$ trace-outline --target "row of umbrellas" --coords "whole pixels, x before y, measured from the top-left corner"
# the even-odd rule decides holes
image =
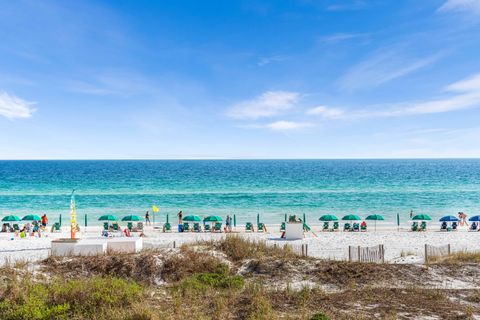
[[[329,215],[324,215],[319,218],[320,221],[328,222],[331,221],[335,221],[339,220],[335,215],[327,214]],[[342,220],[351,221],[355,221],[362,220],[358,215],[350,214],[343,217]],[[372,220],[374,221],[385,220],[383,216],[377,214],[373,214],[366,217],[365,220]]]
[[[28,215],[24,216],[21,220],[18,216],[13,215],[10,215],[3,217],[1,221],[5,222],[9,222],[28,221],[39,221],[42,219],[37,215]]]
[[[188,215],[183,218],[183,221],[190,222],[198,222],[202,221],[202,220],[199,216],[195,215]],[[141,221],[141,217],[137,215],[127,215],[120,220],[123,221]],[[118,221],[118,218],[114,215],[103,215],[97,220],[102,221]],[[204,219],[203,220],[205,222],[221,222],[222,218],[219,216],[209,216]]]

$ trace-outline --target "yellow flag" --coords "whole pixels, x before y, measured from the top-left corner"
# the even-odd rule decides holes
[[[153,213],[154,211],[155,213],[159,211],[159,208],[158,207],[154,205],[155,206],[152,206]]]

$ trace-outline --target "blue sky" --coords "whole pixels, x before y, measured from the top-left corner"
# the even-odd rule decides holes
[[[168,158],[406,158],[429,157],[480,157],[480,0],[411,0],[397,1],[357,0],[231,1],[0,1],[0,159]]]

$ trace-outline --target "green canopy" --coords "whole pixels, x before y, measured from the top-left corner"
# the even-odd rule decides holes
[[[39,221],[42,219],[37,215],[29,214],[31,215],[27,215],[22,218],[23,221]]]
[[[415,215],[412,219],[413,220],[432,220],[430,216],[426,214],[417,214],[419,215]]]
[[[4,217],[3,216],[2,221],[6,222],[9,222],[20,221],[20,218],[17,216],[13,215],[9,215]]]
[[[102,221],[118,221],[118,218],[114,215],[103,215],[97,220]]]
[[[347,215],[342,218],[342,220],[346,220],[350,221],[357,220],[361,220],[361,218],[359,216],[352,214],[348,215]]]
[[[209,216],[204,219],[204,222],[222,222],[222,218],[219,216]]]
[[[200,222],[201,220],[201,218],[195,215],[188,215],[183,218],[183,221],[190,222]]]
[[[122,221],[141,221],[141,218],[137,215],[127,215],[122,218]]]
[[[372,214],[374,215],[370,215],[365,218],[365,220],[374,220],[376,221],[385,220],[383,216],[376,214]]]
[[[335,215],[327,214],[329,215],[324,215],[319,218],[320,221],[337,221],[338,219]]]

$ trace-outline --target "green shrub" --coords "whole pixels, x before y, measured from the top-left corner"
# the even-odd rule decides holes
[[[330,316],[329,318],[328,316],[321,312],[315,314],[309,319],[312,320],[330,320]]]
[[[89,279],[75,280],[62,280],[56,279],[49,283],[35,283],[28,278],[21,280],[13,280],[4,291],[0,291],[0,309],[1,319],[10,320],[19,320],[68,319],[72,318],[81,319],[87,319],[95,317],[101,319],[103,315],[122,313],[126,315],[129,312],[121,312],[137,302],[143,293],[142,287],[135,283],[116,278],[106,278],[94,277]]]

